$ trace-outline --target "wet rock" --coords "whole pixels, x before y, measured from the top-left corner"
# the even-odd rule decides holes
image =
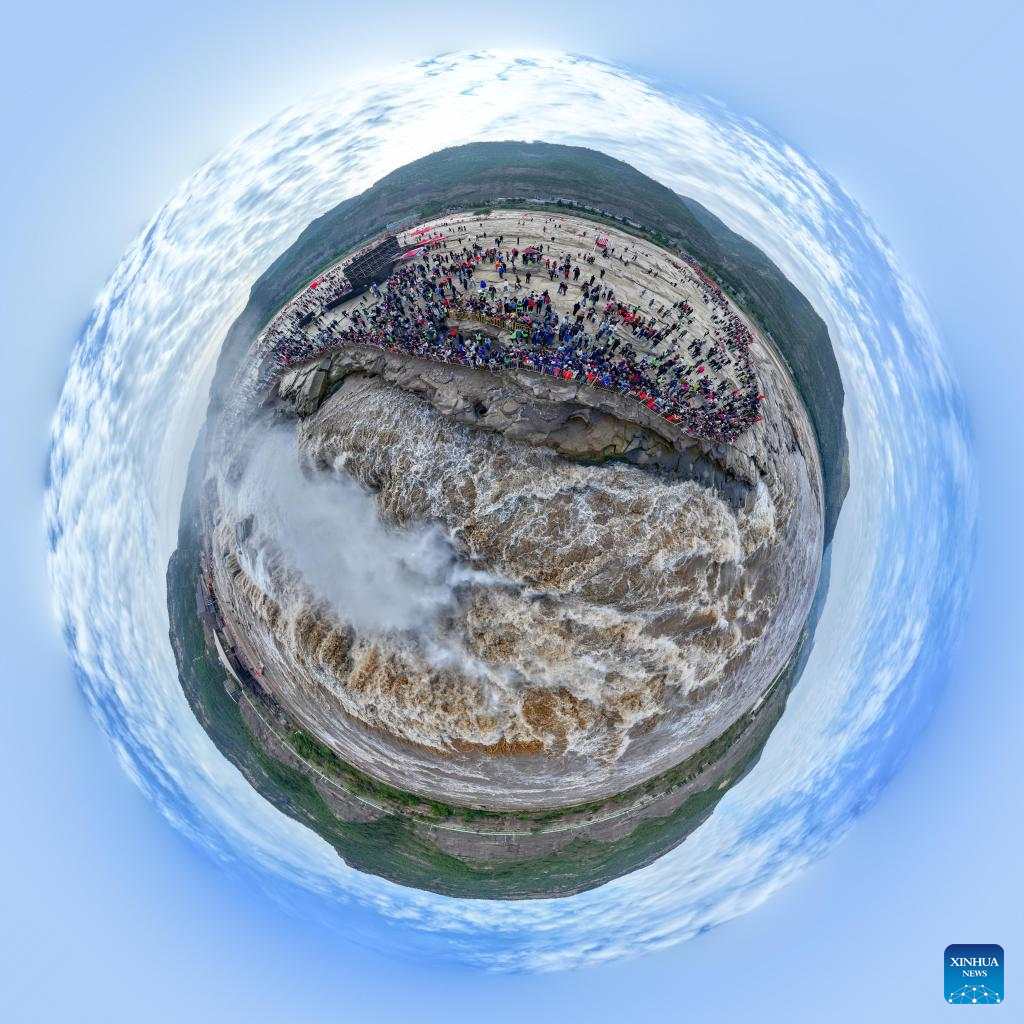
[[[410,355],[354,344],[321,360],[318,364],[288,371],[278,384],[278,397],[299,416],[309,416],[353,374],[377,376],[430,403],[439,412],[465,425],[495,431],[527,444],[551,448],[569,458],[591,462],[617,459],[713,485],[733,502],[742,502],[761,476],[753,458],[738,448],[687,436],[627,397],[572,382],[563,381],[520,370],[498,372],[461,366],[442,366]]]

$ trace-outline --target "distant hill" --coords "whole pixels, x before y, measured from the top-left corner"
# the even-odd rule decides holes
[[[821,452],[826,502],[825,543],[829,544],[848,485],[848,451],[842,413],[845,394],[826,326],[800,292],[761,251],[728,228],[696,201],[682,197],[624,162],[583,147],[510,141],[474,143],[442,150],[397,169],[359,195],[345,201],[312,222],[254,284],[247,305],[228,332],[212,390],[212,405],[256,336],[277,309],[324,266],[393,223],[416,217],[436,216],[448,209],[494,205],[502,198],[573,202],[630,223],[659,244],[690,253],[757,322],[787,361],[809,411]]]

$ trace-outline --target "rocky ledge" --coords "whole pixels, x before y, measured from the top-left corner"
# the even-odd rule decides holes
[[[439,412],[467,426],[500,432],[511,438],[531,445],[550,447],[563,456],[587,463],[617,459],[710,485],[734,502],[743,502],[760,477],[754,458],[737,448],[687,435],[627,397],[584,384],[550,378],[522,370],[498,371],[441,364],[399,352],[390,352],[372,346],[350,345],[319,360],[291,368],[281,376],[274,390],[275,399],[295,415],[308,416],[353,375],[373,375],[428,402]]]

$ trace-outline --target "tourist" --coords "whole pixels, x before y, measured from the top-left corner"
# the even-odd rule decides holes
[[[682,256],[707,308],[713,328],[685,343],[691,362],[683,362],[670,335],[684,338],[693,308],[682,298],[669,307],[652,296],[645,310],[616,300],[613,288],[602,285],[606,268],[584,280],[570,313],[553,310],[550,292],[531,289],[531,265],[540,265],[540,250],[502,252],[503,235],[496,235],[494,245],[485,249],[474,239],[458,239],[461,249],[437,243],[396,268],[383,284],[374,283],[357,304],[339,318],[320,325],[312,337],[307,334],[328,305],[345,292],[344,273],[335,267],[319,278],[284,313],[267,369],[259,378],[261,387],[269,385],[279,370],[352,344],[370,345],[431,360],[498,369],[520,368],[616,390],[691,434],[713,441],[733,441],[758,420],[763,399],[749,359],[751,333],[714,283],[690,257]],[[569,274],[579,284],[581,264],[547,255],[543,262],[550,282],[558,275],[557,295],[567,296]],[[457,324],[470,320],[508,331],[505,344],[480,331],[469,337]],[[481,276],[474,291],[469,283],[480,263],[492,266],[502,290]],[[505,274],[510,264],[514,268],[515,298]],[[523,259],[526,293],[514,263]],[[626,338],[651,351],[640,354]],[[577,252],[577,259],[592,263],[594,258]],[[627,246],[633,263],[638,253]]]

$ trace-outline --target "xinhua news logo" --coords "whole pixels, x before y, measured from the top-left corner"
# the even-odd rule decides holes
[[[993,944],[954,944],[945,949],[944,984],[944,998],[947,1003],[973,1005],[1000,1004],[1004,998],[1004,954],[1001,946]]]

